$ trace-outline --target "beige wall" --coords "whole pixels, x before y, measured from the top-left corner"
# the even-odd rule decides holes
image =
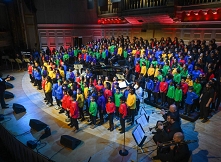
[[[130,38],[137,37],[142,37],[145,39],[155,38],[159,39],[162,37],[166,38],[167,37],[171,37],[172,39],[175,37],[182,38],[186,43],[190,40],[195,39],[205,40],[208,41],[214,38],[216,39],[218,44],[221,45],[221,29],[217,28],[206,29],[200,28],[173,28],[151,29],[147,29],[146,32],[141,32],[141,28],[137,26],[138,27],[131,27],[125,25],[117,28],[113,26],[108,27],[104,27],[99,25],[87,26],[73,26],[69,25],[66,29],[62,27],[62,25],[53,27],[53,25],[47,27],[47,25],[39,25],[39,31],[38,29],[40,39],[40,43],[43,48],[47,46],[54,48],[61,46],[65,46],[66,47],[73,44],[73,37],[82,37],[83,43],[84,44],[91,40],[102,38],[104,37],[109,38],[112,36],[116,37],[120,35],[129,36]]]

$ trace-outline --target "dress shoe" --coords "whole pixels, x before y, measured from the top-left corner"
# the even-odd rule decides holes
[[[69,123],[68,126],[71,126],[72,124],[73,123]]]
[[[204,119],[200,122],[205,123],[209,120],[208,119]]]
[[[120,134],[123,134],[124,132],[125,131],[120,131]]]
[[[3,107],[2,108],[2,109],[6,109],[10,107],[5,106]]]
[[[110,126],[109,128],[106,130],[110,130]]]
[[[120,131],[122,131],[122,128],[117,129]]]
[[[81,122],[85,120],[85,118],[83,118],[80,120]]]
[[[159,157],[157,156],[155,156],[150,159],[154,160],[159,160]]]

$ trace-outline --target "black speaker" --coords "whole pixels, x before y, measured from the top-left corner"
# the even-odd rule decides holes
[[[14,103],[13,104],[13,109],[16,114],[23,113],[21,112],[26,112],[26,110],[23,105],[18,104]]]
[[[14,87],[13,84],[9,83],[10,82],[5,82],[6,88],[6,89],[10,89]]]
[[[69,148],[73,150],[81,143],[81,140],[75,138],[68,135],[62,135],[60,139],[60,143],[64,146]]]
[[[30,140],[28,141],[27,142],[27,146],[32,149],[35,149],[37,146],[37,142]]]
[[[7,99],[14,98],[14,94],[10,92],[6,91],[5,90],[4,98]]]
[[[33,129],[37,131],[40,131],[46,128],[48,125],[36,119],[30,119],[29,126]]]

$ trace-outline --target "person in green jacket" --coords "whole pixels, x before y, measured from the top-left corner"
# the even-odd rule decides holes
[[[180,75],[181,73],[181,77],[186,79],[188,74],[188,71],[187,66],[184,66],[184,67],[181,72]]]
[[[121,88],[117,87],[114,95],[114,100],[116,108],[116,113],[115,111],[116,119],[119,119],[119,111],[120,101],[120,97],[124,95],[121,93],[120,94],[120,89]]]
[[[167,96],[168,98],[167,99],[168,105],[172,105],[174,102],[174,100],[175,88],[173,82],[174,81],[171,81],[167,92]]]
[[[199,78],[196,78],[194,83],[193,86],[193,90],[199,97],[201,95],[202,85],[201,86]],[[198,97],[196,100],[195,98],[193,105],[193,109],[196,109],[198,112],[200,108],[199,99]]]
[[[67,52],[65,52],[63,56],[63,61],[65,62],[69,60],[69,56]]]
[[[158,76],[157,77],[160,82],[162,82],[163,77],[162,74],[162,70],[158,70],[159,72]]]
[[[162,72],[164,77],[165,76],[166,76],[170,67],[169,66],[169,62],[167,61],[163,67]]]
[[[174,97],[175,105],[176,105],[178,110],[179,110],[181,102],[182,102],[182,96],[183,94],[180,84],[177,84],[176,87]]]
[[[123,52],[123,56],[126,60],[128,56],[127,48],[125,47]]]
[[[96,124],[97,109],[97,103],[95,101],[95,97],[93,96],[91,96],[91,100],[89,108],[89,112],[92,123],[91,128],[94,129]]]
[[[174,78],[173,78],[175,83],[178,84],[180,84],[181,80],[181,76],[180,71],[178,68],[176,74],[174,74]]]

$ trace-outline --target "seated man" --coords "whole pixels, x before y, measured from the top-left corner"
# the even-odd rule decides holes
[[[176,118],[174,114],[169,114],[171,115],[167,115],[167,123],[166,125],[161,122],[158,122],[158,124],[157,131],[153,137],[153,139],[156,144],[169,141],[173,139],[173,135],[177,132],[182,132],[182,130],[180,126],[180,123],[177,121],[175,121]]]
[[[162,162],[166,161],[173,162],[188,162],[190,155],[189,149],[187,144],[185,143],[184,142],[184,136],[182,132],[178,132],[174,134],[173,139],[174,143],[176,143],[176,145],[169,145],[169,148],[168,152],[161,152],[159,149],[157,152],[157,156]]]
[[[159,113],[161,113],[163,118],[166,120],[167,120],[167,115],[173,114],[175,117],[175,121],[181,122],[179,112],[178,110],[177,112],[177,108],[175,104],[172,104],[172,106],[171,104],[167,113],[162,109],[163,110]]]

